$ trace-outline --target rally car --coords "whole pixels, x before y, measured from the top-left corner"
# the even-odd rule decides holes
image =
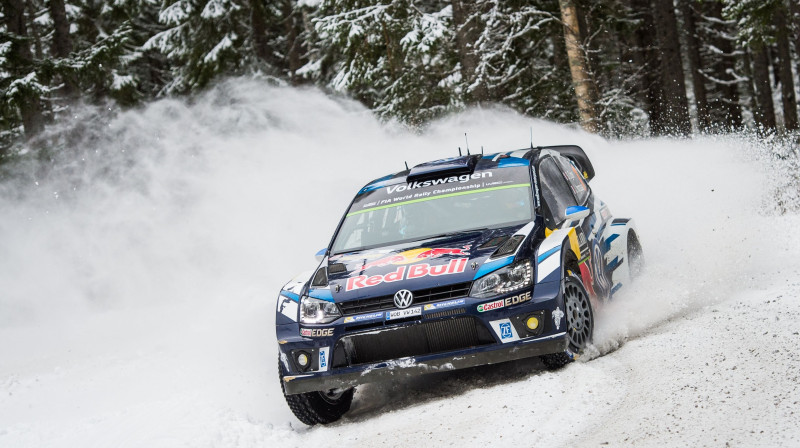
[[[425,163],[369,182],[356,195],[339,224],[328,247],[320,252],[318,268],[289,282],[281,291],[277,302],[276,329],[279,351],[279,374],[286,401],[298,419],[309,425],[334,422],[349,410],[356,385],[538,356],[550,367],[559,367],[576,358],[592,339],[595,311],[638,273],[642,265],[642,249],[633,219],[613,217],[607,205],[593,195],[588,183],[596,174],[587,156],[579,146],[547,146],[486,155],[468,155]]]

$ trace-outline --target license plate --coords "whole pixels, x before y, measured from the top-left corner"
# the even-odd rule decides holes
[[[386,316],[386,320],[400,319],[403,318],[415,316],[420,316],[422,308],[420,307],[411,308],[387,312]]]

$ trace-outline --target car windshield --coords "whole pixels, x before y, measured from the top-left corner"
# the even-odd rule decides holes
[[[332,246],[332,253],[340,253],[486,228],[494,228],[532,220],[531,184],[527,165],[477,172],[473,174],[448,177],[386,186],[359,194],[349,210]]]

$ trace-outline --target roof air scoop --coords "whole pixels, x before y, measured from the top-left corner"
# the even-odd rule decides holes
[[[472,174],[474,170],[480,155],[470,155],[445,159],[429,162],[414,166],[410,171],[407,177],[407,182],[450,176],[453,175]]]

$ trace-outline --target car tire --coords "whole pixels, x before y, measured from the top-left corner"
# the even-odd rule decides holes
[[[641,275],[645,265],[645,261],[643,253],[642,247],[636,234],[632,231],[628,234],[627,249],[628,266],[631,280],[634,280]]]
[[[563,282],[563,289],[568,345],[568,351],[541,356],[541,360],[549,368],[559,368],[574,360],[577,356],[581,354],[592,340],[594,325],[594,314],[589,296],[580,278],[568,269]]]
[[[279,367],[281,388],[288,406],[296,417],[305,424],[311,426],[318,424],[327,424],[332,423],[340,419],[350,409],[355,391],[355,387],[342,391],[334,391],[324,392],[322,391],[288,395],[285,393],[283,377],[283,368],[279,360]]]

